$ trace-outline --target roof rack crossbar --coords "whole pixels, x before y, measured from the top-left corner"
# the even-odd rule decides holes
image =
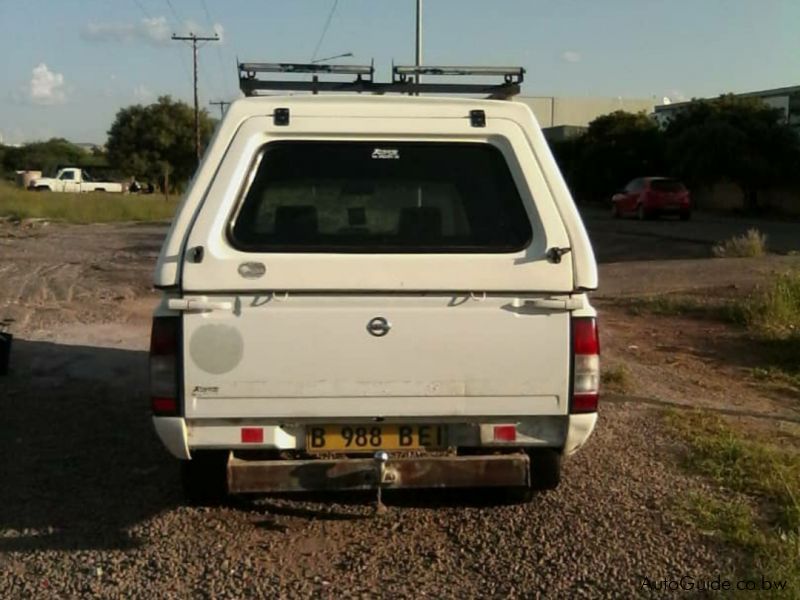
[[[525,69],[520,67],[501,67],[465,66],[398,66],[393,66],[393,75],[396,77],[406,77],[412,75],[449,76],[502,76],[505,78],[514,78],[519,84],[523,81]]]
[[[371,78],[374,73],[374,67],[371,65],[335,65],[316,63],[277,63],[250,62],[239,64],[240,73],[242,72],[255,75],[255,73],[291,73],[312,74],[316,73],[337,74],[345,75],[349,74],[356,75],[369,75]]]
[[[268,91],[352,92],[381,94],[390,93],[413,94],[474,94],[487,95],[491,98],[506,98],[519,94],[525,71],[522,67],[427,66],[392,66],[392,81],[384,83],[374,81],[374,65],[333,65],[314,63],[281,63],[243,62],[238,64],[239,70],[240,88],[245,95],[251,96]],[[502,83],[420,82],[416,81],[418,75],[454,77],[453,76],[482,76],[503,77]],[[259,78],[258,73],[312,74],[312,80],[287,80]],[[320,81],[319,74],[336,75],[356,75],[355,80]]]

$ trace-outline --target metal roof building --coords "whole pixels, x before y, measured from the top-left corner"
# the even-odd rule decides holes
[[[591,121],[600,116],[620,110],[633,113],[642,112],[649,114],[653,113],[654,99],[610,97],[568,97],[546,96],[515,96],[514,100],[528,105],[533,111],[548,140],[553,141],[560,141],[578,136],[585,131]]]
[[[780,110],[783,116],[783,122],[790,125],[800,134],[800,86],[791,86],[765,90],[734,94],[735,97],[746,98],[759,98],[767,105]],[[655,106],[654,113],[656,120],[663,126],[667,124],[672,116],[687,106],[690,102],[680,102]]]

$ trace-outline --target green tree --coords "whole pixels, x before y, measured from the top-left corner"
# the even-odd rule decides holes
[[[3,170],[7,171],[26,170],[39,170],[52,175],[58,166],[82,166],[93,163],[94,157],[75,145],[62,138],[53,138],[47,141],[30,143],[19,147],[7,147],[3,157]]]
[[[655,122],[645,113],[631,113],[623,111],[617,111],[610,114],[601,116],[591,122],[586,133],[581,137],[554,145],[554,153],[575,196],[586,201],[605,201],[629,180],[639,176],[661,174],[664,167],[664,142],[662,133]]]
[[[147,106],[135,105],[119,110],[108,134],[107,152],[110,162],[121,171],[143,179],[158,181],[162,179],[165,164],[169,165],[171,185],[185,183],[192,175],[197,165],[195,150],[194,110],[184,102],[174,101],[168,96],[161,96],[157,102]],[[206,147],[215,123],[203,109],[200,116],[201,147]]]
[[[667,156],[677,175],[693,186],[711,185],[721,180],[729,180],[739,185],[744,192],[747,208],[753,210],[759,208],[758,193],[763,189],[788,182],[795,178],[800,170],[800,138],[783,120],[782,111],[770,107],[757,98],[746,98],[727,95],[712,100],[694,100],[674,116],[666,130]]]

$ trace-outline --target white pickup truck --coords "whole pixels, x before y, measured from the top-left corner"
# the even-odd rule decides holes
[[[203,502],[223,494],[336,489],[474,487],[512,488],[525,494],[558,485],[562,457],[578,450],[588,439],[598,418],[599,348],[596,314],[586,295],[599,284],[592,246],[569,192],[530,108],[510,101],[353,94],[246,98],[233,103],[222,121],[163,244],[154,280],[164,295],[154,315],[151,343],[151,402],[156,430],[169,452],[184,462],[184,484],[189,500]]]
[[[42,192],[48,191],[57,192],[70,192],[74,193],[89,192],[112,192],[119,193],[123,191],[123,185],[117,182],[99,181],[94,180],[88,172],[80,168],[71,168],[61,168],[55,178],[40,178],[32,180],[29,185],[29,189]]]

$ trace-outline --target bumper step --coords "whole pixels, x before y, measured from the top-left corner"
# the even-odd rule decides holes
[[[382,489],[494,487],[526,487],[530,485],[529,457],[523,453],[514,454],[483,456],[439,456],[389,459],[383,468],[374,459],[368,458],[328,460],[302,460],[254,461],[231,458],[227,466],[228,493],[300,492],[305,491],[361,490],[376,489],[382,479]]]

